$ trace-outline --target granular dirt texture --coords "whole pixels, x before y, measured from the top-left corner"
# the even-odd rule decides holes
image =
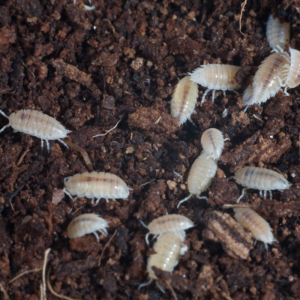
[[[241,94],[252,80],[258,67],[271,51],[266,38],[266,23],[271,13],[282,21],[291,22],[291,40],[288,46],[300,50],[300,13],[298,1],[214,0],[210,1],[190,0],[113,0],[79,0],[74,4],[74,0],[2,0],[0,6],[0,109],[8,115],[22,109],[37,110],[57,119],[71,132],[65,140],[69,149],[56,141],[50,141],[50,154],[37,138],[8,128],[0,133],[0,299],[20,300],[59,299],[58,294],[69,299],[95,300],[100,299],[142,300],[169,299],[265,299],[300,299],[299,255],[300,235],[300,150],[299,87],[289,90],[289,97],[280,91],[264,104],[251,106],[245,113]],[[293,185],[289,190],[273,192],[273,200],[260,198],[258,190],[247,190],[240,204],[249,206],[268,221],[277,240],[267,251],[261,241],[255,244],[248,231],[236,226],[232,210],[223,204],[235,204],[243,189],[231,178],[236,170],[247,165],[272,169],[283,174]],[[202,107],[199,102],[207,87],[199,86],[198,102],[190,120],[178,127],[178,121],[171,118],[169,102],[178,80],[200,66],[207,63],[236,65],[242,68],[234,77],[241,86],[239,94],[217,91],[213,104],[210,92]],[[154,237],[150,235],[150,245],[146,245],[145,236],[148,231],[140,222],[148,223],[167,213],[178,213],[191,219],[196,226],[188,230],[184,243],[188,248],[171,274],[154,268],[159,284],[167,292],[162,294],[154,282],[139,290],[138,285],[147,282],[147,259],[153,252]],[[192,197],[177,209],[178,202],[190,194],[186,182],[191,165],[202,151],[200,140],[202,133],[210,127],[220,129],[227,140],[218,165],[218,171],[209,189],[202,195],[209,197],[207,201]],[[98,205],[92,205],[90,199],[82,198],[73,201],[63,193],[65,177],[92,170],[112,173],[122,178],[131,189],[129,199],[106,202],[103,198]],[[100,235],[100,242],[91,234],[72,240],[67,239],[66,229],[71,220],[82,213],[96,213],[109,222],[108,236]],[[50,249],[45,270],[47,285],[43,280],[42,271],[46,249]],[[0,129],[7,124],[7,119],[0,114]],[[245,6],[239,31],[242,1]],[[46,298],[40,295],[45,286]],[[11,280],[24,272],[20,278]]]

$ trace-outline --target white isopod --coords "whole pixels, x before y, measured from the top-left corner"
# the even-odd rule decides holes
[[[107,202],[109,198],[115,201],[115,199],[121,198],[125,200],[129,197],[129,189],[125,182],[119,177],[113,174],[101,172],[83,172],[85,173],[75,175],[64,179],[65,186],[64,191],[72,200],[76,200],[72,196],[92,198],[92,204],[94,204],[94,198],[98,199],[97,200],[96,205],[100,200],[101,198],[105,198]]]
[[[275,96],[280,89],[285,86],[285,84],[290,65],[288,55],[285,53],[273,53],[265,59],[259,67],[255,75],[253,80],[252,87],[248,87],[245,91],[243,97],[243,104],[249,106],[247,105],[259,104],[267,101],[271,97]]]
[[[191,74],[191,80],[198,84],[202,85],[203,87],[207,87],[207,89],[203,95],[201,105],[204,103],[207,93],[212,90],[212,101],[214,101],[215,95],[215,90],[222,90],[225,98],[225,90],[233,91],[237,93],[235,90],[240,88],[240,85],[236,82],[235,77],[237,71],[241,69],[240,67],[231,65],[213,64],[207,64],[209,65],[204,65],[194,70]]]
[[[287,88],[294,88],[300,84],[300,52],[297,50],[291,48],[289,49],[290,53],[290,66],[286,81],[286,85],[285,92],[286,93]]]
[[[0,113],[9,120],[9,124],[3,127],[0,131],[1,132],[10,126],[16,131],[18,131],[37,137],[41,139],[41,146],[43,147],[44,140],[46,141],[48,152],[49,150],[49,140],[57,140],[59,141],[68,148],[68,147],[61,139],[66,137],[71,131],[68,130],[54,118],[42,113],[38,111],[30,110],[21,110],[11,114],[9,117],[2,111],[0,109]]]
[[[207,154],[212,158],[216,160],[217,160],[221,157],[222,151],[224,147],[224,140],[222,132],[217,129],[213,128],[210,128],[205,131],[202,135],[201,140],[201,144],[203,148],[203,153]]]
[[[194,162],[190,170],[187,181],[188,187],[190,194],[189,196],[179,202],[177,208],[184,202],[186,201],[194,195],[199,199],[207,199],[207,197],[200,197],[200,194],[206,190],[207,190],[211,183],[214,176],[215,176],[217,169],[217,164],[215,160],[211,158],[208,154],[202,153]]]
[[[262,241],[265,245],[265,246],[268,251],[268,247],[267,244],[271,244],[275,241],[277,241],[274,237],[270,226],[267,221],[266,221],[258,214],[253,210],[249,208],[237,207],[238,208],[234,208],[235,216],[236,220],[245,228],[250,230],[253,236],[256,240]]]
[[[270,46],[273,50],[283,52],[283,49],[285,45],[289,43],[290,39],[290,24],[286,22],[282,23],[278,20],[280,19],[274,18],[271,14],[267,22],[266,35]]]
[[[96,237],[99,242],[99,238],[96,232],[96,231],[100,231],[102,234],[107,235],[107,231],[106,229],[108,226],[108,222],[96,214],[90,213],[86,214],[83,214],[73,219],[68,226],[67,230],[67,234],[70,239],[75,239],[73,238],[81,237],[87,234],[93,233]]]
[[[271,190],[282,190],[289,189],[291,185],[284,177],[284,176],[277,172],[268,169],[256,167],[245,167],[236,171],[234,177],[238,184],[240,184],[245,187],[243,190],[242,195],[238,198],[237,203],[244,195],[244,191],[247,189],[256,189],[260,190],[260,196],[262,196],[262,191],[264,191],[264,197],[266,200],[267,191],[269,191],[271,200],[272,196]]]
[[[172,97],[171,104],[171,113],[172,117],[179,119],[179,125],[185,123],[190,117],[194,110],[197,101],[198,93],[198,85],[194,82],[190,80],[190,76],[186,76],[180,80],[175,89]]]
[[[150,222],[148,226],[147,226],[143,224],[145,223],[141,222],[149,231],[146,236],[146,241],[148,245],[149,243],[148,236],[151,234],[155,235],[154,238],[159,237],[163,234],[167,232],[176,231],[182,231],[190,228],[194,226],[193,222],[188,218],[184,216],[177,214],[169,214],[171,215],[167,215],[159,217]]]
[[[154,245],[154,250],[156,253],[152,255],[148,258],[147,268],[148,276],[150,279],[147,283],[141,284],[138,289],[148,285],[154,280],[158,279],[153,270],[152,267],[156,267],[164,271],[172,272],[180,259],[180,255],[182,255],[188,250],[187,246],[183,244],[185,237],[185,231],[177,231],[175,232],[168,232],[163,234],[157,241]],[[163,293],[165,291],[157,284],[157,285]]]

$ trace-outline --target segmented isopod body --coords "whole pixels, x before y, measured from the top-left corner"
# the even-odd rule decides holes
[[[148,238],[149,234],[152,234],[156,236],[154,237],[160,236],[165,233],[175,231],[173,232],[185,230],[194,226],[193,222],[188,218],[184,216],[177,214],[171,214],[169,215],[161,216],[149,223],[148,228],[149,232],[146,236],[146,240],[148,245]]]
[[[243,104],[246,105],[259,104],[267,101],[271,97],[275,96],[276,94],[285,84],[290,65],[288,57],[286,53],[273,53],[265,59],[259,67],[254,77],[252,85],[252,90],[248,87],[244,93],[243,98]]]
[[[186,76],[180,80],[175,89],[173,95],[171,102],[171,115],[179,120],[179,125],[185,123],[190,117],[194,110],[197,101],[198,93],[198,85],[194,82],[190,80],[190,76]]]
[[[201,140],[201,144],[203,148],[203,152],[207,154],[212,158],[216,160],[220,158],[222,151],[224,147],[224,140],[222,132],[214,128],[210,128],[205,131],[202,135]]]
[[[282,52],[285,45],[289,43],[290,39],[290,24],[286,22],[282,23],[277,19],[270,15],[268,20],[267,25],[266,33],[267,39],[271,48],[278,51],[278,50]]]
[[[214,176],[215,176],[217,169],[217,165],[216,161],[207,154],[203,152],[194,162],[190,170],[187,181],[188,187],[190,194],[189,196],[179,202],[177,208],[184,202],[188,200],[191,196],[195,195],[198,199],[207,199],[207,197],[200,197],[200,194],[206,190],[207,190],[211,183]]]
[[[272,170],[256,167],[244,167],[235,172],[235,179],[238,183],[247,188],[256,189],[260,190],[260,195],[264,190],[264,199],[268,190],[272,200],[272,196],[271,191],[274,190],[282,190],[289,189],[291,185],[284,177],[284,176]],[[237,202],[242,198],[244,194],[244,189],[242,194],[239,198]]]
[[[49,152],[49,140],[58,140],[68,148],[68,147],[61,139],[66,137],[71,131],[68,130],[61,124],[55,119],[49,116],[38,111],[30,110],[21,110],[11,114],[9,117],[3,112],[0,109],[0,113],[4,116],[9,119],[9,124],[3,127],[0,132],[6,128],[10,126],[16,131],[18,131],[40,138],[42,146],[43,148],[43,141],[45,140]]]
[[[93,233],[99,241],[99,238],[96,232],[96,231],[100,231],[102,234],[107,235],[107,231],[106,229],[108,226],[108,222],[96,214],[89,213],[87,214],[83,214],[73,219],[70,223],[67,229],[67,234],[70,239],[72,239],[83,236],[87,234]]]
[[[94,202],[94,198],[98,198],[96,204],[100,201],[101,198],[105,198],[108,203],[108,199],[112,199],[114,201],[119,198],[127,199],[129,195],[129,189],[124,181],[119,177],[113,174],[101,172],[84,172],[84,173],[65,178],[65,185],[64,192],[70,196],[74,200],[72,196],[92,198],[92,205]]]
[[[253,210],[249,208],[236,207],[238,208],[234,208],[235,216],[236,220],[245,228],[250,230],[253,236],[256,240],[262,241],[265,245],[266,249],[268,249],[268,248],[267,244],[271,244],[276,240],[273,235],[272,230],[270,226],[267,221],[266,221],[258,214]]]
[[[208,88],[203,95],[202,99],[201,104],[202,105],[205,99],[205,97],[210,90],[213,90],[212,101],[214,101],[215,94],[215,90],[223,90],[224,96],[226,90],[233,91],[241,87],[236,81],[234,77],[238,70],[241,69],[240,67],[231,65],[213,64],[203,65],[192,72],[191,76],[191,80],[198,84]]]
[[[300,52],[297,50],[290,48],[290,60],[291,62],[287,78],[286,83],[286,88],[293,88],[299,85],[300,83]]]

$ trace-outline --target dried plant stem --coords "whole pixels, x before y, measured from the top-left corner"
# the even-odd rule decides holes
[[[177,296],[175,292],[170,283],[166,280],[165,282],[170,290],[171,290],[173,296],[175,300],[178,300]]]
[[[7,293],[1,283],[0,284],[0,291],[4,294],[4,298],[2,299],[6,300],[9,300],[9,297]]]
[[[101,253],[98,264],[98,267],[100,267],[102,258],[103,256],[103,254],[105,250],[112,240],[116,234],[117,232],[117,230],[115,230],[115,231],[111,237],[105,245]]]
[[[241,24],[243,13],[245,11],[245,7],[247,3],[247,0],[245,0],[241,5],[241,11],[239,21],[239,29],[240,33],[244,35],[245,37],[245,35],[241,30],[242,25]]]
[[[94,138],[100,136],[104,136],[108,134],[108,133],[116,128],[122,119],[122,117],[116,124],[115,126],[110,129],[105,132],[107,133],[101,134],[99,134],[92,137]]]
[[[34,269],[25,271],[18,275],[16,277],[9,281],[9,283],[11,283],[18,279],[19,278],[29,273],[38,272],[42,270],[42,268],[38,268]]]
[[[51,248],[49,248],[45,251],[44,258],[44,262],[42,272],[42,288],[43,290],[41,296],[42,296],[41,299],[46,300],[46,271],[47,259],[49,254],[51,250]]]

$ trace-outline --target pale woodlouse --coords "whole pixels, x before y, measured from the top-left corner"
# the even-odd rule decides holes
[[[264,197],[266,200],[267,190],[270,194],[270,199],[272,199],[272,195],[271,190],[282,190],[289,189],[291,185],[284,177],[284,176],[277,172],[268,169],[256,167],[245,167],[236,171],[234,177],[238,184],[240,184],[246,188],[243,190],[242,195],[238,198],[237,203],[244,195],[244,191],[247,189],[256,189],[260,190],[260,196],[262,196],[262,191],[264,191]]]
[[[194,162],[190,170],[187,181],[188,189],[190,195],[184,199],[179,202],[177,208],[184,202],[194,195],[199,199],[207,199],[207,197],[200,197],[200,194],[206,190],[207,190],[211,183],[214,176],[215,176],[217,169],[217,165],[216,161],[207,154],[203,152]]]
[[[171,272],[173,271],[179,260],[181,255],[183,255],[187,250],[187,246],[183,244],[185,237],[185,231],[177,231],[175,232],[167,232],[160,236],[160,237],[154,245],[154,250],[156,253],[151,255],[148,259],[147,268],[148,276],[150,279],[147,283],[141,284],[138,289],[148,285],[154,280],[158,279],[153,270],[152,267],[156,267],[164,271]],[[157,284],[157,285],[163,293],[165,291]]]
[[[253,236],[256,240],[261,241],[265,244],[266,249],[268,250],[268,248],[267,244],[271,244],[275,241],[277,241],[274,237],[270,226],[269,223],[253,210],[249,208],[239,207],[235,207],[237,208],[234,208],[235,215],[235,219],[245,228],[250,230]]]
[[[190,80],[190,76],[186,76],[180,80],[175,89],[172,97],[171,104],[171,115],[179,120],[179,125],[184,124],[188,119],[190,120],[191,115],[194,111],[197,100],[198,94],[198,85],[194,82]]]
[[[252,85],[252,91],[250,87],[245,90],[243,97],[243,104],[246,105],[259,104],[267,101],[271,97],[275,96],[280,89],[285,86],[285,84],[290,65],[288,55],[285,53],[273,53],[264,60],[259,67],[254,77]]]
[[[159,237],[163,234],[167,232],[176,231],[180,231],[188,229],[194,226],[193,222],[188,218],[184,216],[177,214],[169,214],[171,215],[167,215],[159,217],[150,222],[148,226],[144,225],[142,221],[142,223],[149,231],[146,236],[146,241],[148,245],[150,243],[149,242],[148,238],[150,234],[154,234],[154,238]]]
[[[97,231],[101,232],[102,234],[107,235],[107,231],[106,229],[108,226],[108,222],[99,216],[95,214],[91,213],[86,213],[88,214],[83,214],[73,219],[68,226],[67,230],[67,234],[70,239],[72,239],[83,236],[87,234],[93,233],[96,237],[99,242],[99,238],[96,232]]]
[[[280,51],[283,52],[284,46],[289,43],[290,39],[290,24],[287,22],[280,23],[279,19],[273,17],[273,15],[270,15],[268,20],[267,23],[266,33],[267,39],[271,48],[276,51]]]
[[[293,88],[299,85],[300,83],[300,52],[297,50],[291,48],[289,49],[290,53],[290,66],[286,81],[286,86],[285,91],[286,93],[287,88]]]
[[[209,65],[204,65],[194,70],[191,74],[191,80],[198,84],[202,85],[203,87],[207,87],[207,89],[203,95],[201,105],[204,103],[207,93],[212,90],[212,101],[214,101],[215,95],[215,90],[222,90],[225,98],[225,90],[233,91],[237,93],[235,90],[240,88],[240,85],[236,82],[235,77],[237,71],[241,69],[240,67],[231,65],[215,64],[207,64]]]
[[[41,146],[43,147],[44,140],[46,141],[48,152],[49,150],[49,140],[57,140],[59,141],[68,148],[68,147],[61,139],[66,137],[71,131],[68,130],[54,118],[42,113],[42,112],[31,110],[21,110],[11,114],[9,117],[2,111],[0,109],[0,113],[9,120],[9,124],[3,127],[0,131],[1,132],[10,126],[16,131],[18,131],[37,137],[41,139]]]
[[[113,200],[121,198],[125,200],[129,197],[129,189],[125,182],[119,177],[115,175],[110,173],[99,172],[83,172],[85,173],[75,175],[64,179],[65,185],[64,192],[69,195],[72,200],[76,200],[72,196],[92,198],[92,204],[94,204],[94,198],[98,199],[97,200],[96,205],[100,200],[101,198],[105,198],[108,203],[108,198]]]
[[[201,140],[201,144],[203,148],[203,153],[207,154],[212,158],[216,160],[220,158],[222,151],[224,147],[224,140],[222,132],[217,129],[213,128],[210,128],[205,131],[202,135]]]

